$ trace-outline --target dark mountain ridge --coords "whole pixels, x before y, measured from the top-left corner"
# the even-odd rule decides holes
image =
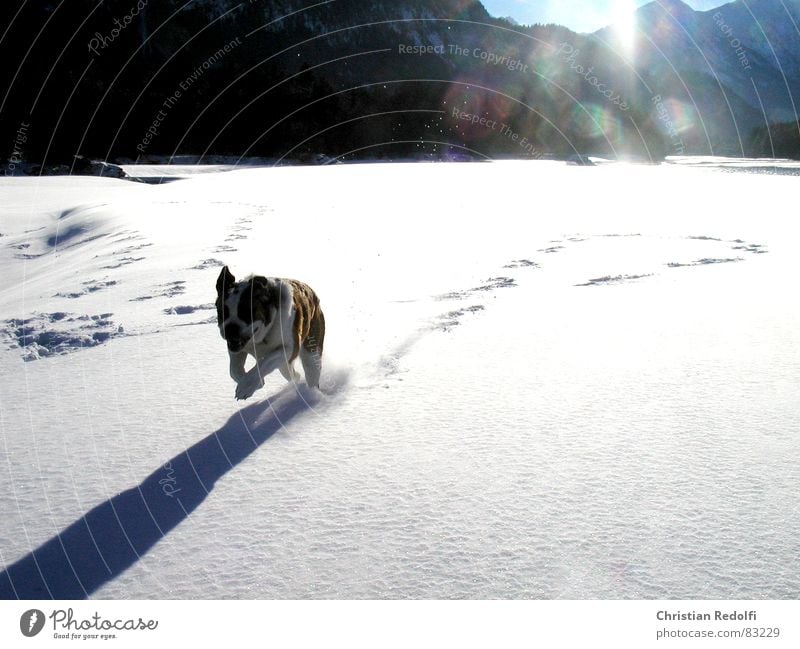
[[[553,25],[520,26],[491,16],[476,0],[327,1],[145,0],[79,0],[24,3],[18,0],[3,7],[7,27],[0,43],[4,97],[0,106],[0,137],[10,159],[68,163],[76,153],[97,157],[141,159],[172,154],[266,156],[273,159],[308,160],[321,153],[346,159],[424,157],[457,158],[565,156],[588,152],[659,159],[681,153],[746,155],[754,150],[753,131],[775,122],[793,122],[800,97],[800,38],[790,25],[800,23],[800,0],[739,0],[709,12],[696,12],[678,0],[654,2],[637,11],[638,30],[633,39],[612,27],[587,35]]]

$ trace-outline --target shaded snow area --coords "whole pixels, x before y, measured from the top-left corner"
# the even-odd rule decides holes
[[[101,178],[0,178],[0,258],[4,279],[0,294],[0,521],[0,596],[30,598],[800,598],[800,330],[798,221],[789,211],[797,191],[792,177],[721,173],[709,167],[603,165],[589,169],[545,161],[482,164],[351,165],[233,171],[155,186]],[[223,263],[239,277],[252,273],[302,279],[319,293],[327,322],[321,392],[275,375],[248,401],[237,403],[214,307],[215,281]]]

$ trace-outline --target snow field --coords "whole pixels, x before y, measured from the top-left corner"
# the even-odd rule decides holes
[[[238,171],[152,187],[102,179],[0,180],[5,197],[0,256],[10,279],[0,302],[8,333],[0,361],[6,380],[0,388],[2,518],[0,561],[27,577],[39,570],[29,554],[35,548],[46,578],[25,594],[135,598],[299,597],[794,598],[800,590],[795,563],[799,522],[796,495],[798,437],[798,308],[790,278],[797,276],[797,227],[784,213],[794,179],[730,174],[674,166],[576,168],[549,162],[467,165],[368,165]],[[253,400],[237,404],[213,310],[214,283],[222,261],[240,278],[251,272],[302,279],[320,294],[328,325],[321,395],[272,375]]]

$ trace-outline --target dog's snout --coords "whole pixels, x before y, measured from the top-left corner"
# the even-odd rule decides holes
[[[236,353],[240,352],[244,349],[246,345],[246,341],[242,340],[227,340],[227,345],[230,352]]]
[[[236,351],[243,347],[245,342],[242,337],[240,329],[232,325],[224,327],[224,337],[230,349]]]

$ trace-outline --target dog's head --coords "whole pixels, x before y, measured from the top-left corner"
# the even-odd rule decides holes
[[[273,280],[258,276],[250,277],[238,283],[226,265],[222,270],[217,281],[217,296],[216,305],[220,335],[226,340],[229,351],[233,353],[239,353],[254,345],[262,342],[271,328],[277,316],[280,305],[280,289]]]

